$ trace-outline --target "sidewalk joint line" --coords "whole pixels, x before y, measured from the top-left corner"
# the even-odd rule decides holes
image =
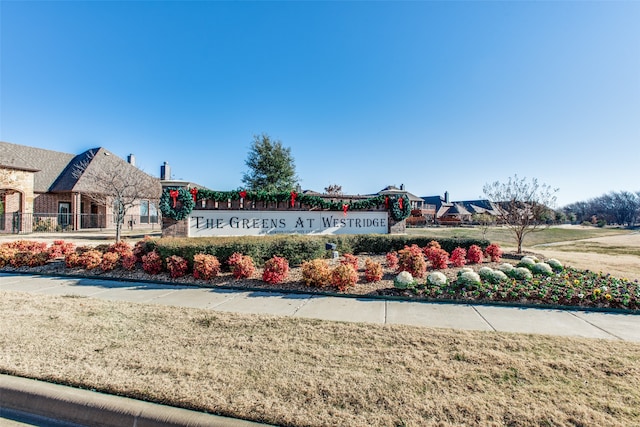
[[[588,324],[617,339],[622,341],[626,341],[624,338],[620,337],[615,334],[610,332],[599,326],[591,322],[576,315],[576,312],[572,311],[569,311],[569,314],[582,321]]]
[[[482,314],[478,311],[477,306],[471,304],[467,304],[473,308],[473,309],[488,326],[495,332],[497,332],[497,330]]]

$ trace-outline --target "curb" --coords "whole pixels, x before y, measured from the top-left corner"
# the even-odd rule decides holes
[[[4,414],[9,416],[9,412],[22,412],[32,415],[80,425],[100,427],[181,427],[250,427],[265,426],[265,424],[214,415],[111,395],[89,391],[40,381],[0,374],[0,417]]]

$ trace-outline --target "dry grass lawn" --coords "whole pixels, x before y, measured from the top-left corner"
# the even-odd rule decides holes
[[[106,301],[76,297],[52,297],[14,292],[0,292],[0,372],[51,381],[273,424],[295,426],[441,426],[454,425],[503,426],[640,426],[640,343],[444,330],[401,326],[353,324],[291,318],[215,313],[210,311]]]

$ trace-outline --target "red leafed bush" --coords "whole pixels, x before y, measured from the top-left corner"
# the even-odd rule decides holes
[[[272,284],[276,284],[281,282],[287,277],[289,270],[289,264],[286,258],[278,257],[278,256],[274,256],[265,262],[264,271],[263,270],[262,280],[268,283]]]
[[[483,258],[483,252],[481,248],[479,246],[475,245],[471,245],[468,250],[467,253],[467,260],[472,264],[477,264],[482,262]]]
[[[450,256],[450,261],[454,267],[461,267],[465,265],[467,261],[466,258],[467,252],[464,248],[458,247],[452,251],[452,252]]]
[[[82,253],[79,257],[78,261],[80,266],[88,270],[94,269],[100,266],[102,261],[103,254],[97,250],[91,249]]]
[[[201,254],[203,253],[194,255],[193,275],[196,279],[209,280],[213,279],[219,274],[220,268],[220,263],[216,256],[208,254]]]
[[[117,253],[121,258],[124,255],[132,252],[132,248],[130,244],[126,242],[122,241],[121,241],[110,245],[107,250],[107,252]]]
[[[372,282],[376,282],[381,280],[383,276],[383,271],[381,262],[374,261],[368,258],[365,261],[365,280],[370,283]]]
[[[134,254],[133,251],[129,251],[129,252],[122,255],[120,259],[121,260],[121,264],[123,268],[130,271],[135,269],[138,259]]]
[[[398,265],[398,257],[397,252],[390,252],[386,254],[386,263],[387,267],[392,269],[396,269]]]
[[[503,252],[499,245],[495,244],[491,244],[485,249],[485,253],[491,260],[491,262],[500,262]]]
[[[441,249],[441,246],[439,242],[434,240],[432,240],[427,244],[426,248]]]
[[[70,242],[65,242],[62,240],[54,240],[47,250],[49,259],[61,258],[75,251],[75,245]]]
[[[167,269],[169,273],[172,278],[178,278],[183,276],[187,273],[188,267],[187,260],[180,256],[176,255],[173,255],[166,258]]]
[[[314,259],[303,263],[301,267],[304,282],[309,286],[322,287],[328,286],[331,280],[331,271],[326,260],[320,259]]]
[[[340,291],[345,291],[356,284],[358,279],[358,276],[356,271],[351,264],[340,264],[333,269],[331,273],[331,284],[336,287]]]
[[[448,268],[449,256],[448,252],[436,246],[431,247],[426,247],[424,250],[430,263],[433,269],[444,269]]]
[[[239,279],[252,277],[255,271],[255,267],[252,258],[237,252],[232,254],[229,258],[227,262],[231,267],[234,278]]]
[[[150,246],[148,243],[150,239],[150,238],[145,237],[143,240],[139,241],[135,244],[133,250],[133,254],[138,258],[136,259],[141,260],[143,256],[151,252],[152,250]]]
[[[144,271],[149,274],[157,274],[161,272],[163,268],[162,263],[162,259],[156,251],[152,251],[142,256],[142,266]]]
[[[9,265],[12,259],[13,259],[16,252],[17,252],[15,249],[11,248],[4,244],[0,246],[0,268],[5,267],[8,263]]]
[[[119,259],[120,261],[120,255],[115,252],[107,252],[102,255],[102,259],[100,267],[103,271],[110,271],[114,269],[118,264]]]
[[[359,270],[358,269],[358,257],[354,255],[346,253],[343,255],[343,259],[339,262],[342,264],[347,264],[352,265],[355,271]]]
[[[6,247],[14,249],[20,252],[29,252],[36,253],[45,252],[47,249],[47,243],[42,242],[38,242],[26,240],[17,240],[19,241],[9,242],[5,243]]]
[[[78,253],[76,252],[72,252],[72,253],[65,255],[65,266],[68,268],[75,268],[80,267],[80,257]]]
[[[413,277],[420,278],[424,276],[427,266],[422,249],[414,244],[413,245],[404,247],[404,249],[398,251],[398,265],[397,270],[398,272],[405,271],[409,272]]]
[[[9,263],[14,267],[20,267],[24,266],[29,267],[33,267],[37,266],[44,265],[48,259],[48,253],[45,252],[16,251]]]

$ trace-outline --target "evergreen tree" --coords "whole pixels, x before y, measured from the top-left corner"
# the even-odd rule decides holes
[[[271,139],[267,134],[255,135],[247,160],[245,162],[249,169],[243,176],[242,181],[248,190],[260,190],[272,192],[276,192],[289,191],[295,188],[298,178],[296,175],[294,162],[290,148],[284,147],[280,141]]]

